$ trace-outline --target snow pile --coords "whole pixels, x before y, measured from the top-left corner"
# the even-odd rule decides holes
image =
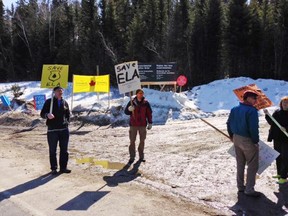
[[[171,121],[187,120],[205,117],[226,115],[232,107],[238,104],[238,98],[233,94],[233,89],[255,83],[268,96],[273,103],[277,105],[282,97],[288,94],[288,83],[285,81],[266,79],[260,79],[254,80],[250,78],[242,77],[214,81],[204,85],[196,86],[190,91],[180,93],[168,92],[162,92],[150,89],[144,88],[145,96],[151,104],[153,111],[153,120],[155,124],[164,124]],[[104,125],[110,124],[119,125],[127,125],[128,117],[124,114],[123,110],[130,99],[128,96],[120,95],[118,89],[114,87],[111,88],[110,95],[105,93],[84,93],[72,94],[72,84],[70,83],[64,93],[64,97],[68,102],[74,114],[86,121],[97,123]],[[0,83],[0,95],[6,95],[11,101],[13,98],[13,93],[10,88],[15,84],[20,87],[23,93],[19,98],[28,101],[33,101],[33,95],[45,94],[47,98],[51,97],[51,89],[46,89],[40,88],[40,82],[20,82],[16,83]],[[13,110],[22,111],[26,108],[24,105],[18,105],[13,103]],[[2,107],[1,112],[8,111]],[[270,108],[275,110],[275,107]]]
[[[278,105],[281,98],[288,95],[288,82],[282,80],[262,79],[252,80],[254,79],[243,77],[234,78],[219,80],[214,81],[208,84],[194,87],[191,91],[187,93],[187,97],[195,102],[195,105],[204,112],[211,112],[218,113],[229,110],[234,106],[238,104],[238,98],[234,95],[233,90],[237,88],[251,84],[256,84],[275,105]]]

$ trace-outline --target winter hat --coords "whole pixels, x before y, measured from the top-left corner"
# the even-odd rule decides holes
[[[248,91],[245,91],[243,95],[243,99],[245,100],[249,97],[256,97],[259,95],[254,91],[250,90],[246,90]]]
[[[60,90],[58,89],[64,90],[61,86],[57,86],[53,88],[53,92],[55,92],[56,90]]]
[[[141,89],[137,89],[136,91],[136,95],[140,92],[142,92],[144,95],[144,91]]]

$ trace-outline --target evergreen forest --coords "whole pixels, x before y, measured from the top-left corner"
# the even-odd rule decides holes
[[[7,82],[29,80],[41,80],[42,64],[69,64],[69,80],[71,81],[72,74],[95,75],[97,66],[100,70],[100,74],[111,74],[111,82],[115,85],[115,76],[114,65],[128,61],[136,60],[143,63],[177,62],[178,72],[188,77],[188,87],[208,83],[214,80],[243,76],[256,79],[261,78],[288,80],[288,0],[212,0],[46,0],[20,0],[8,7],[0,0],[0,82]]]

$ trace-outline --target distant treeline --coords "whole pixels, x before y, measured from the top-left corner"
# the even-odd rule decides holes
[[[190,86],[207,83],[213,80],[229,77],[247,76],[253,78],[267,78],[288,80],[288,0],[251,0],[249,4],[246,0],[99,0],[70,1],[66,0],[45,0],[37,3],[37,0],[18,0],[9,10],[4,8],[2,0],[0,0],[0,82],[28,80],[41,80],[42,64],[68,64],[70,82],[72,74],[96,74],[96,68],[99,64],[100,74],[111,73],[113,82],[115,82],[114,64],[135,60],[145,63],[177,62],[179,74],[187,75]]]

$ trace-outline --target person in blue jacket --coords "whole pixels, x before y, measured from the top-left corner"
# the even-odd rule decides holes
[[[256,174],[258,169],[259,163],[259,126],[258,111],[254,106],[256,103],[258,94],[255,92],[250,90],[244,91],[243,100],[239,105],[232,108],[227,122],[227,129],[230,137],[234,144],[236,157],[237,169],[237,182],[238,192],[244,192],[244,194],[248,196],[257,197],[261,195],[261,193],[254,190],[255,183],[256,179]],[[248,167],[247,169],[246,186],[244,185],[244,181],[245,163]]]

